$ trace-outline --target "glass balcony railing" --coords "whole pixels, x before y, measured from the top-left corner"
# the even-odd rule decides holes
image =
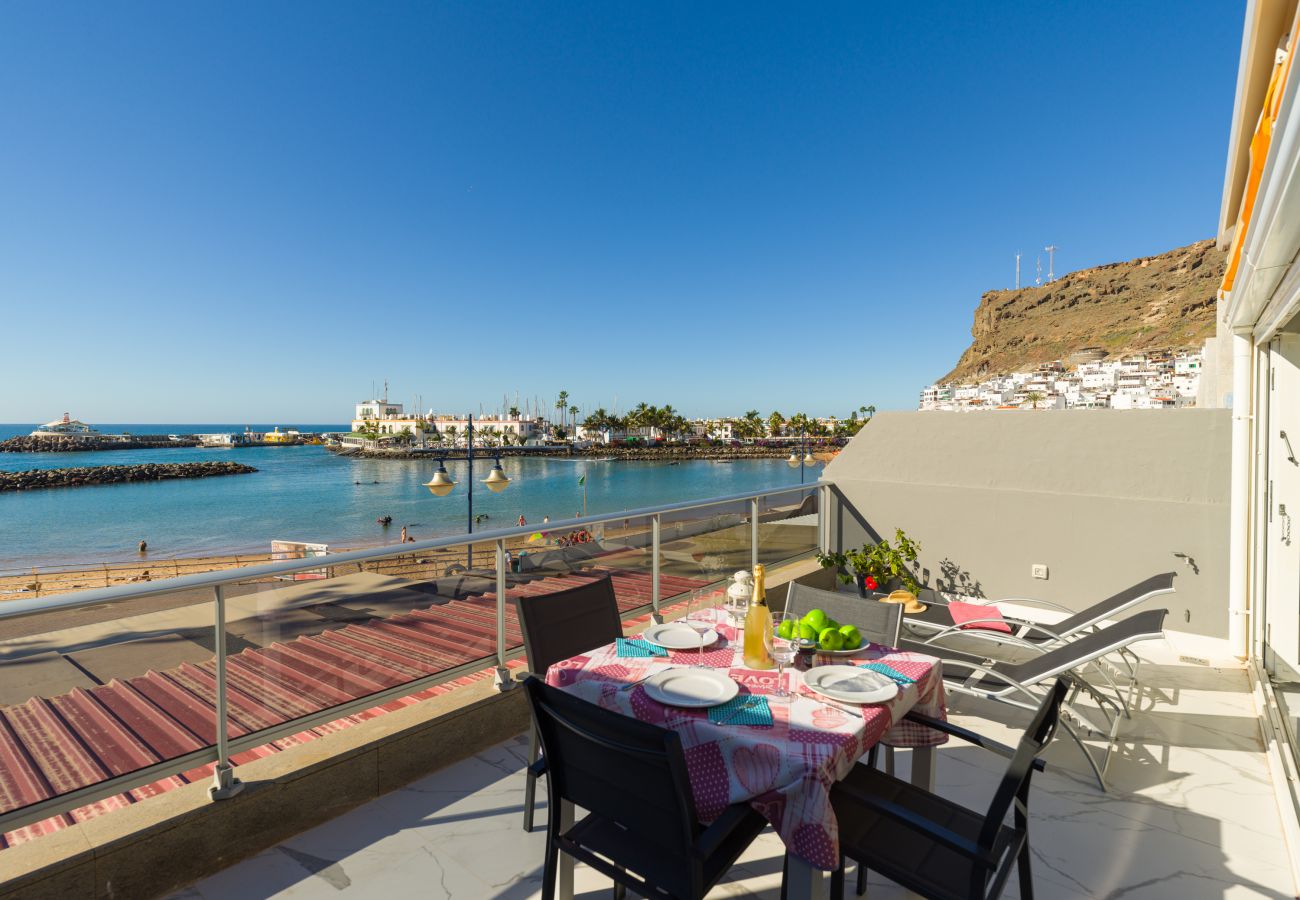
[[[654,615],[699,588],[718,587],[738,569],[808,556],[823,535],[819,485],[690,502],[525,527],[450,538],[112,586],[0,603],[0,791],[0,847],[183,784],[208,780],[216,800],[238,792],[238,764],[324,735],[419,699],[437,686],[470,674],[492,675],[503,691],[513,685],[507,664],[523,651],[512,598],[524,593],[550,593],[593,578],[611,577],[623,619]]]

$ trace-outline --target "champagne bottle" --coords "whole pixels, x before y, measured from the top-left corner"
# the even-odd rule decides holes
[[[767,648],[766,636],[773,626],[773,619],[767,604],[765,590],[765,571],[762,565],[754,566],[754,588],[749,610],[746,617],[744,631],[743,656],[744,663],[748,668],[764,670],[774,668],[774,662]]]

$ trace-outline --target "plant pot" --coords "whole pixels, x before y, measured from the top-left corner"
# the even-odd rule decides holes
[[[868,598],[881,589],[879,584],[873,589],[867,587],[866,582],[867,575],[854,575],[854,581],[857,587],[858,593],[861,598]]]

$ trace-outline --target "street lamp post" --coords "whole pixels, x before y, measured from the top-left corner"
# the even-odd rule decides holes
[[[787,460],[788,465],[792,467],[798,466],[800,473],[800,484],[805,483],[805,465],[815,463],[815,459],[808,450],[807,441],[807,435],[806,430],[801,430],[800,447],[798,452],[792,452],[790,456]]]
[[[474,428],[473,417],[469,414],[466,427],[468,484],[467,495],[467,534],[472,535],[475,523],[473,509],[474,471]],[[446,497],[457,485],[445,468],[445,456],[439,459],[439,466],[430,481],[424,485],[437,497]],[[505,474],[498,454],[495,459],[495,463],[484,483],[494,494],[502,491],[510,484],[510,479]],[[470,569],[473,564],[472,539],[468,545],[467,562]]]

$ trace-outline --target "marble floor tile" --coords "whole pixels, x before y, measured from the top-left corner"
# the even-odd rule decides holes
[[[1135,716],[1122,724],[1119,748],[1109,771],[1110,792],[1100,792],[1074,742],[1059,739],[1047,752],[1048,770],[1035,778],[1030,805],[1036,895],[1045,898],[1265,898],[1293,900],[1297,895],[1246,677],[1241,670],[1182,664],[1171,648],[1152,645]],[[540,896],[543,833],[521,831],[526,740],[522,735],[389,794],[175,893],[176,900],[215,900],[219,898],[503,898],[521,900]],[[944,796],[978,809],[989,803],[1005,761],[976,748],[952,743],[940,750],[935,789]],[[778,898],[784,847],[770,830],[762,834],[710,896]],[[989,702],[962,698],[952,703],[951,718],[996,740],[1014,744],[1027,715]],[[609,880],[579,865],[574,881],[579,897],[609,897]],[[869,894],[874,900],[905,898],[906,893],[872,873]],[[545,790],[541,787],[536,821],[545,825]],[[907,776],[910,753],[899,752],[898,774]],[[1089,739],[1091,748],[1104,749],[1102,739]],[[1018,897],[1014,879],[1005,896]]]

